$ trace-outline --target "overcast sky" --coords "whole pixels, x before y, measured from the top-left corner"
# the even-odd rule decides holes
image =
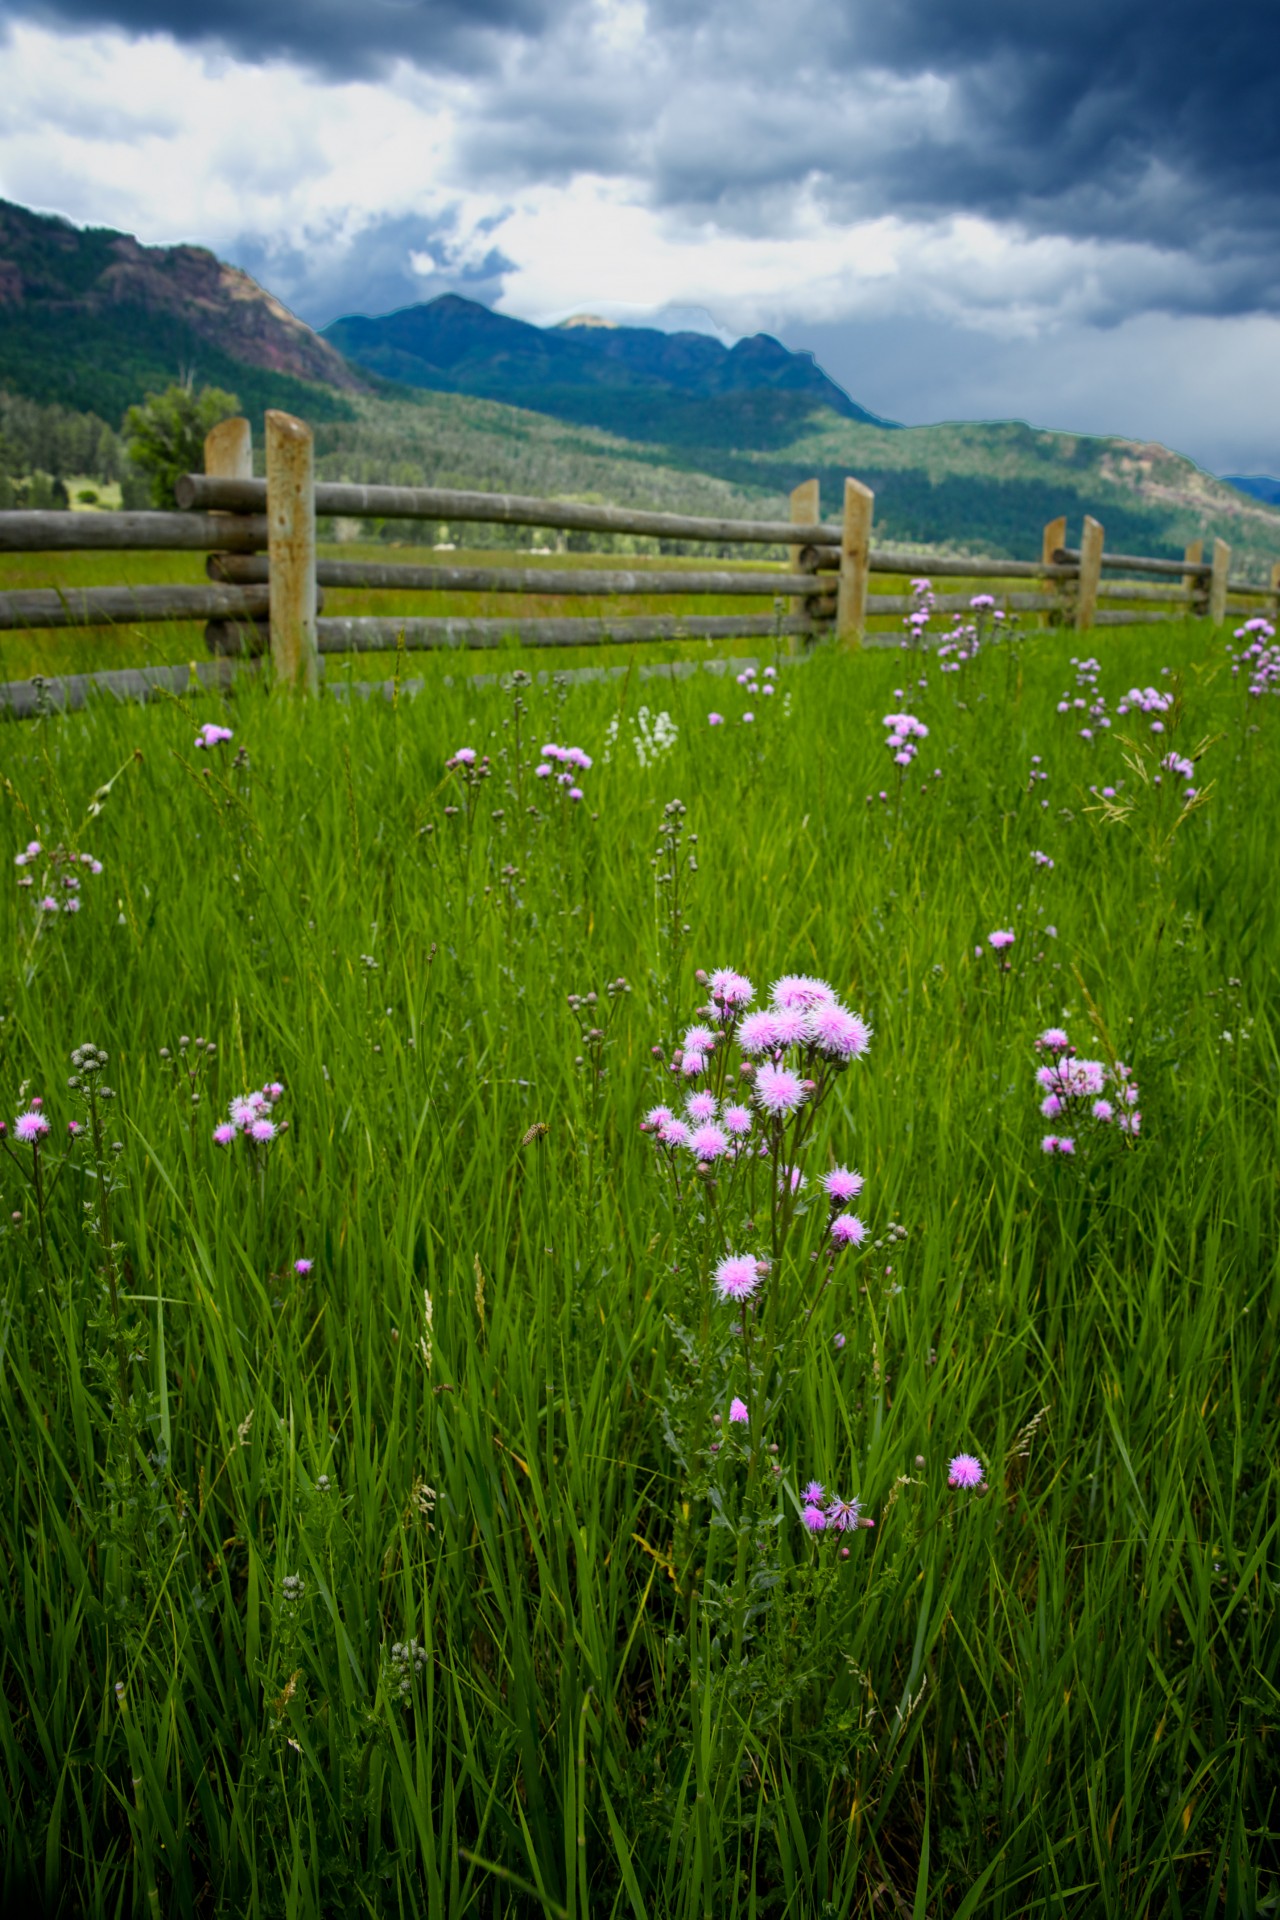
[[[861,404],[902,421],[1018,417],[1049,426],[1162,440],[1218,471],[1280,473],[1280,28],[1267,0],[1078,0],[1064,9],[1021,0],[480,0],[102,0],[0,0],[0,196],[163,243],[195,239],[246,267],[315,325],[347,312],[378,313],[453,289],[539,323],[581,311],[662,324],[699,309],[729,338],[762,329],[809,348]]]

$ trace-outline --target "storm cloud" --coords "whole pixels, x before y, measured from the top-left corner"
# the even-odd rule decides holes
[[[348,311],[378,312],[452,289],[539,321],[585,306],[630,319],[701,305],[731,334],[767,328],[794,345],[811,344],[863,404],[900,418],[1019,409],[1063,425],[1057,401],[1088,389],[1088,367],[1107,365],[1098,393],[1145,393],[1145,368],[1175,369],[1185,340],[1188,377],[1165,430],[1154,393],[1134,432],[1193,434],[1197,369],[1217,341],[1238,366],[1214,404],[1249,426],[1250,444],[1280,439],[1280,412],[1257,388],[1280,312],[1280,53],[1258,0],[1229,0],[1211,12],[1186,0],[1081,0],[1067,15],[1012,0],[788,0],[335,0],[228,0],[212,15],[181,0],[0,0],[0,31],[35,76],[6,103],[31,131],[0,138],[0,190],[78,218],[133,224],[145,239],[201,238],[250,269],[317,325]],[[42,82],[48,46],[89,76],[79,90]],[[166,77],[120,92],[130,46]],[[1035,371],[1056,357],[1066,377],[1037,404]],[[187,200],[141,156],[170,151]],[[907,376],[906,342],[929,343],[912,397]],[[994,397],[1005,367],[1010,404]]]

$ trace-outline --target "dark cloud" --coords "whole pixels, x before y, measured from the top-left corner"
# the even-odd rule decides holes
[[[644,35],[622,51],[592,0],[225,0],[212,17],[189,0],[0,0],[0,19],[24,17],[73,29],[108,25],[226,48],[244,60],[284,57],[338,79],[376,74],[398,58],[426,73],[468,75],[467,99],[458,116],[458,178],[504,197],[523,184],[563,182],[582,172],[640,181],[651,205],[685,222],[745,235],[785,235],[806,201],[840,225],[885,215],[928,222],[972,214],[1032,236],[1058,236],[1119,251],[1094,290],[1091,318],[1110,325],[1144,303],[1172,312],[1237,313],[1280,308],[1275,232],[1280,228],[1280,35],[1257,0],[1076,0],[1067,13],[1014,0],[763,0],[649,0]],[[362,237],[375,284],[398,284],[396,223]]]
[[[223,0],[212,14],[194,0],[8,0],[0,9],[0,23],[20,19],[73,30],[116,28],[133,35],[164,33],[185,44],[220,48],[248,61],[283,58],[336,79],[369,77],[400,58],[427,70],[468,73],[486,71],[506,38],[531,38],[546,31],[557,13],[556,0],[357,0]]]

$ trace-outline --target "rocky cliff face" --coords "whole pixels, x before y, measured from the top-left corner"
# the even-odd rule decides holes
[[[44,309],[89,316],[127,307],[174,316],[198,336],[244,364],[347,391],[366,390],[359,375],[336,350],[244,272],[220,261],[211,251],[193,246],[145,247],[130,236],[104,229],[77,229],[63,221],[0,200],[0,311]]]

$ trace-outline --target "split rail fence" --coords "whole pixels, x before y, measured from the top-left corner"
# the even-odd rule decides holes
[[[1222,623],[1230,612],[1280,611],[1280,561],[1266,588],[1230,577],[1231,548],[1215,539],[1209,559],[1197,540],[1181,561],[1105,552],[1103,525],[1086,516],[1080,549],[1067,548],[1065,517],[1045,527],[1039,560],[931,558],[870,546],[874,493],[854,478],[846,479],[840,524],[821,521],[817,480],[794,489],[789,521],[740,521],[477,492],[316,482],[312,431],[294,417],[273,410],[266,415],[266,478],[254,478],[250,424],[228,419],[207,436],[204,471],[177,482],[178,511],[80,513],[16,511],[0,514],[0,552],[203,550],[209,584],[0,591],[0,630],[204,619],[208,649],[217,656],[270,654],[276,679],[306,691],[316,687],[320,654],[373,651],[599,644],[703,638],[786,637],[798,646],[829,633],[847,647],[863,643],[869,619],[911,611],[910,594],[870,591],[875,574],[965,579],[966,591],[934,593],[939,613],[967,611],[975,582],[997,583],[1002,606],[1084,632],[1101,625],[1164,620],[1180,612]],[[665,541],[789,549],[784,573],[725,563],[700,569],[403,565],[317,556],[316,516],[440,521],[653,536]],[[766,614],[655,614],[565,617],[325,616],[325,587],[391,591],[609,597],[728,596],[783,599],[788,610]]]

